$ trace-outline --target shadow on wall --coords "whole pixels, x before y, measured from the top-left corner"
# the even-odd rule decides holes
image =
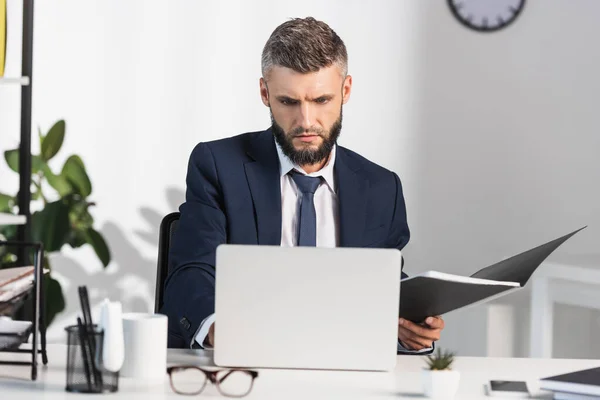
[[[124,312],[153,312],[158,248],[159,225],[165,214],[147,207],[141,207],[139,211],[144,221],[143,229],[134,229],[132,235],[114,222],[107,222],[102,227],[101,232],[106,237],[112,253],[112,262],[106,270],[86,267],[87,260],[93,259],[93,254],[84,252],[92,249],[83,249],[75,253],[76,257],[59,254],[52,257],[53,273],[62,284],[67,305],[65,310],[57,316],[48,331],[48,342],[61,342],[65,340],[64,327],[73,324],[80,313],[80,306],[77,287],[81,285],[87,285],[94,320],[97,321],[99,316],[99,305],[104,298],[121,301]],[[169,212],[177,210],[184,198],[184,191],[174,188],[168,188],[166,194]],[[141,248],[150,248],[152,256],[145,255]],[[134,238],[141,239],[142,246],[138,240],[130,240]]]

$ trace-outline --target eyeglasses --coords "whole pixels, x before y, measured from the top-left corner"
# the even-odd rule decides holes
[[[169,375],[171,386],[174,392],[184,395],[196,395],[201,393],[204,389],[208,381],[212,382],[216,387],[220,394],[229,397],[243,397],[250,393],[252,389],[254,381],[258,376],[258,371],[239,369],[215,370],[206,370],[196,366],[187,365],[167,367],[167,372]]]

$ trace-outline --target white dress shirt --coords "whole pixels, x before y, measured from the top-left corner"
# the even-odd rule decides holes
[[[276,142],[277,153],[279,158],[282,214],[281,245],[290,247],[297,246],[298,236],[298,218],[302,195],[295,182],[289,174],[290,171],[295,170],[300,173],[312,177],[323,177],[322,181],[314,194],[314,203],[317,223],[316,242],[316,247],[337,247],[339,243],[339,222],[338,199],[336,192],[336,184],[334,180],[334,168],[336,156],[336,146],[334,145],[327,163],[321,170],[308,174],[299,166],[294,164],[284,153]],[[211,314],[201,323],[194,340],[203,348],[209,348],[203,345],[210,327],[215,321],[215,314]],[[402,351],[412,351],[406,349],[398,342],[398,349]]]
[[[298,212],[302,198],[302,194],[298,189],[296,183],[288,173],[293,170],[310,177],[323,177],[322,181],[314,194],[314,203],[316,215],[316,247],[335,247],[339,246],[338,199],[335,188],[334,177],[334,168],[336,149],[334,145],[328,162],[321,170],[308,174],[299,166],[293,164],[283,153],[281,149],[277,144],[277,150],[280,163],[280,172],[282,219],[281,246],[293,247],[298,245]]]

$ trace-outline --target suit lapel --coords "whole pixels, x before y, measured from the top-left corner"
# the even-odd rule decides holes
[[[352,168],[352,164],[345,150],[338,146],[335,163],[334,172],[336,178],[339,206],[340,247],[360,247],[362,243],[366,219],[367,203],[368,181],[360,175]]]
[[[272,133],[270,129],[261,133],[251,142],[248,154],[253,160],[245,163],[245,171],[253,201],[256,219],[258,236],[258,244],[265,245],[281,245],[281,227],[282,223],[280,178],[278,157]]]

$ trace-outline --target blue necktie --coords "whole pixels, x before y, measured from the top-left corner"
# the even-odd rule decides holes
[[[306,176],[292,170],[291,176],[302,194],[298,222],[299,220],[298,239],[298,246],[316,246],[316,213],[314,205],[314,194],[321,182],[321,177],[312,177]]]

